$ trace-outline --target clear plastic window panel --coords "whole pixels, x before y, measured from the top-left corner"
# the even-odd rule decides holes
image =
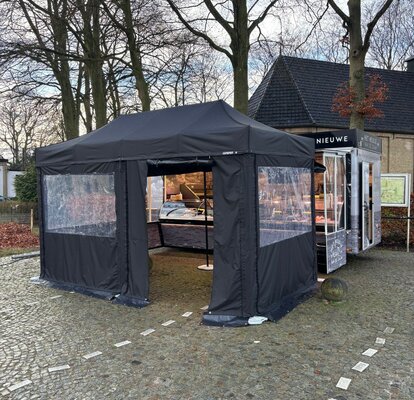
[[[325,156],[324,163],[326,168],[325,175],[325,211],[326,215],[325,217],[325,221],[327,232],[335,232],[335,220],[336,222],[335,208],[336,199],[335,192],[336,188],[335,181],[335,156]]]
[[[345,225],[345,212],[346,214],[345,204],[345,156],[328,155],[324,155],[324,164],[326,168],[326,171],[324,175],[325,183],[325,216],[324,221],[326,225],[326,232],[329,233],[344,229]]]
[[[258,186],[259,210],[260,247],[262,247],[301,235],[312,231],[311,192],[311,171],[307,168],[277,167],[258,167]]]
[[[86,174],[82,175],[46,175],[43,179],[44,192],[45,226],[45,231],[55,233],[79,235],[105,237],[115,237],[116,231],[116,212],[115,197],[114,174]]]
[[[336,160],[336,204],[336,210],[337,230],[344,229],[345,225],[345,188],[345,157],[337,157]]]
[[[147,222],[153,222],[158,221],[159,216],[159,212],[163,204],[164,200],[164,177],[162,176],[147,177],[146,207]]]

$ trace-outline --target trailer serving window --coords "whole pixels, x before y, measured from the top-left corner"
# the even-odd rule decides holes
[[[315,198],[316,224],[317,230],[323,231],[327,234],[345,229],[346,221],[346,188],[345,155],[333,154],[326,153],[322,154],[318,153],[316,157],[316,161],[325,165],[326,169],[325,174],[315,174]]]

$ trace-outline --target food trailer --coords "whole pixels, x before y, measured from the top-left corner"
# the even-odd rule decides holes
[[[381,241],[381,201],[380,197],[381,149],[381,139],[360,130],[354,129],[308,134],[304,135],[315,139],[316,162],[324,165],[327,170],[323,173],[315,174],[314,182],[315,204],[315,217],[318,267],[321,272],[329,273],[346,264],[346,254],[357,254],[374,246]]]

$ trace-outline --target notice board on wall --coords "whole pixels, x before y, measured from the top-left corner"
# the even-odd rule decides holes
[[[410,199],[410,174],[381,174],[381,205],[388,207],[408,207]]]

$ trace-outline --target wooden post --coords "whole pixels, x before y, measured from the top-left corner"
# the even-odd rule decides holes
[[[34,218],[34,211],[32,208],[30,211],[30,229],[33,234]]]

